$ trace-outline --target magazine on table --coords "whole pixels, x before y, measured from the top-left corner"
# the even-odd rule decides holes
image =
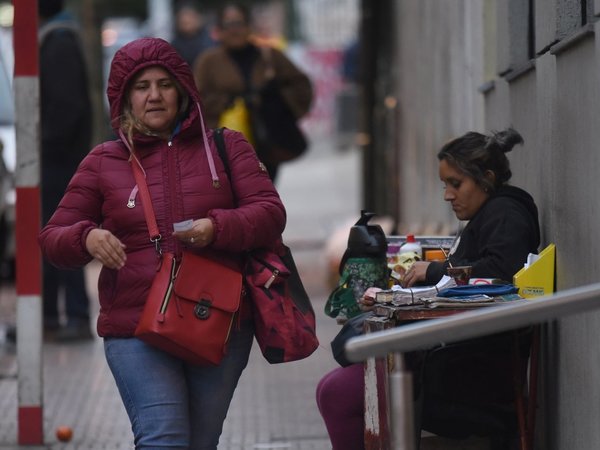
[[[456,286],[454,278],[444,275],[436,285],[430,286],[417,286],[409,288],[404,288],[398,285],[394,286],[390,289],[380,291],[376,293],[376,303],[394,305],[392,306],[414,305],[423,304],[425,298],[431,298],[436,296],[441,291],[448,288]]]
[[[434,286],[426,286],[407,288],[395,286],[391,289],[376,292],[376,303],[381,305],[398,306],[422,306],[428,308],[448,307],[453,308],[470,308],[482,306],[492,306],[523,299],[517,294],[514,285],[457,286],[453,278],[445,276]]]

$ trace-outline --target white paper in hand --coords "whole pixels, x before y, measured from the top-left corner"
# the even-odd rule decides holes
[[[187,231],[193,227],[193,221],[194,220],[190,219],[181,222],[173,223],[173,228],[175,232]]]

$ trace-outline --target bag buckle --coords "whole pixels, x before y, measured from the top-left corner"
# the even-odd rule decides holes
[[[201,320],[205,320],[209,318],[211,314],[211,309],[210,311],[211,303],[209,300],[202,300],[196,304],[194,308],[194,313],[197,318]]]
[[[154,243],[155,247],[155,250],[159,258],[161,257],[163,253],[160,245],[160,241],[162,237],[160,234],[155,237],[150,238],[150,241]]]

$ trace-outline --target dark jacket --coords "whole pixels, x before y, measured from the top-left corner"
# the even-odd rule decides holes
[[[528,328],[435,347],[427,353],[422,376],[423,390],[423,401],[422,428],[438,435],[459,438],[464,438],[470,435],[486,435],[511,436],[517,421],[513,404],[514,398],[514,346],[518,342],[520,350],[518,354],[521,358],[526,358],[529,351],[530,334]],[[472,277],[490,277],[512,282],[512,277],[525,264],[528,253],[537,253],[540,242],[540,235],[537,208],[531,196],[519,187],[504,186],[488,199],[462,231],[456,250],[449,258],[453,265],[473,265]],[[428,267],[427,282],[434,283],[445,274],[447,263],[432,262]]]
[[[117,132],[126,85],[141,68],[156,65],[164,67],[181,83],[191,99],[191,106],[178,131],[169,141],[146,135],[134,135],[134,147],[144,169],[160,233],[163,251],[182,253],[182,244],[172,236],[174,222],[209,217],[215,225],[214,240],[210,246],[197,251],[230,265],[241,267],[241,253],[245,250],[277,244],[285,225],[285,211],[278,194],[251,147],[239,132],[225,131],[225,138],[232,178],[231,187],[210,131],[204,137],[198,105],[199,98],[189,66],[164,40],[147,38],[134,41],[118,51],[113,60],[107,91],[111,108],[112,123]],[[135,329],[157,266],[157,259],[153,245],[150,241],[143,209],[138,196],[135,207],[128,208],[129,197],[136,197],[135,182],[130,164],[130,154],[122,141],[111,141],[96,146],[78,168],[56,212],[40,234],[39,240],[44,256],[54,265],[67,268],[81,266],[93,259],[84,246],[87,236],[92,229],[99,227],[109,230],[126,245],[127,263],[121,270],[102,269],[98,283],[100,304],[98,331],[101,336],[132,336]],[[211,169],[207,153],[213,156],[215,171]],[[221,185],[220,189],[212,184],[215,174]],[[209,143],[208,153],[203,142]]]
[[[186,61],[192,68],[193,65],[198,56],[208,49],[215,45],[215,41],[211,38],[210,33],[206,26],[203,26],[198,32],[191,36],[181,34],[177,34],[171,42],[172,45]]]
[[[473,265],[472,277],[499,278],[511,282],[514,274],[523,267],[529,253],[537,253],[540,242],[540,235],[537,208],[532,197],[522,189],[511,186],[503,186],[489,199],[469,222],[461,233],[456,251],[450,255],[450,261],[454,266]],[[448,263],[433,262],[428,266],[426,282],[433,285],[445,274]]]

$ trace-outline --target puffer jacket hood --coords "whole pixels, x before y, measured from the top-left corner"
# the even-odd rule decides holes
[[[175,77],[189,95],[191,104],[198,104],[200,99],[190,67],[171,45],[163,39],[157,38],[141,38],[128,43],[117,51],[112,60],[107,89],[107,96],[110,104],[111,126],[116,132],[120,127],[120,117],[122,112],[125,92],[130,81],[142,69],[152,66],[160,66],[164,68]],[[193,120],[197,114],[196,108],[190,107],[190,113],[187,120]]]

